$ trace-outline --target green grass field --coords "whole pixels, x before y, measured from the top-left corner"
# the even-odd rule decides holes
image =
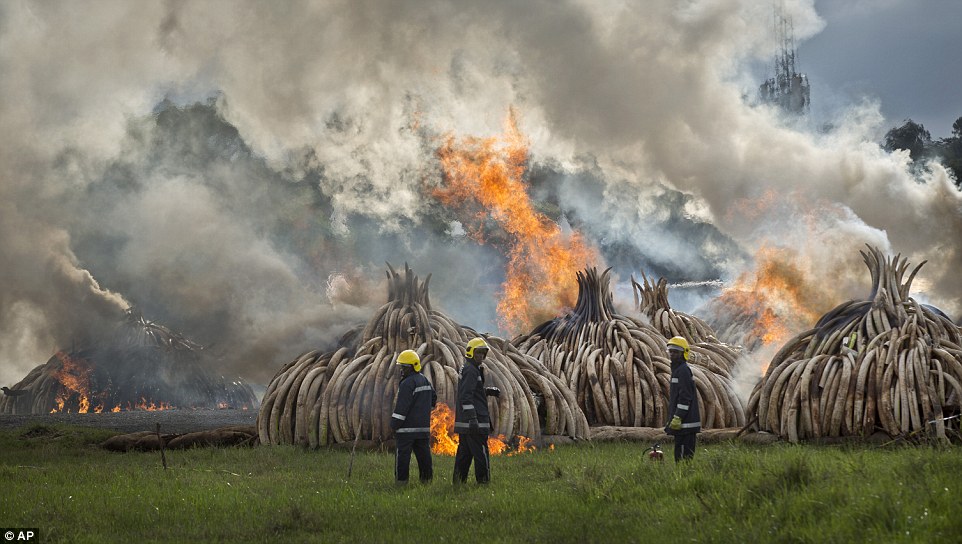
[[[250,542],[254,541],[403,542],[957,542],[962,541],[962,449],[950,448],[853,446],[846,447],[721,444],[701,446],[693,464],[653,463],[643,456],[644,444],[587,444],[493,459],[493,482],[487,486],[452,487],[453,458],[435,456],[436,480],[430,485],[413,484],[401,489],[393,485],[393,455],[389,452],[358,452],[348,481],[349,450],[309,451],[293,447],[167,451],[169,470],[162,469],[159,453],[111,453],[96,447],[111,432],[71,427],[32,427],[0,432],[0,527],[40,527],[42,542]]]

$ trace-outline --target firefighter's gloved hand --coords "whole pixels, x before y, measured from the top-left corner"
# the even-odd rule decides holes
[[[682,421],[680,417],[676,415],[672,419],[669,425],[670,429],[677,431],[682,429]]]
[[[499,388],[497,387],[486,387],[485,390],[486,396],[492,396],[498,398],[499,398],[501,393]]]
[[[474,433],[478,432],[479,428],[479,424],[478,420],[476,418],[469,420],[469,428],[472,433]]]

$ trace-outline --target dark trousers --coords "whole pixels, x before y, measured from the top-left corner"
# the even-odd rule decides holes
[[[462,433],[459,439],[459,443],[455,459],[453,484],[466,483],[472,460],[475,465],[475,476],[478,483],[488,483],[490,479],[490,468],[489,453],[486,435],[481,435]]]
[[[674,459],[677,462],[683,459],[688,460],[693,458],[695,451],[697,433],[691,433],[687,434],[678,434],[674,436]]]
[[[407,482],[409,478],[409,467],[412,450],[417,460],[420,480],[424,483],[433,479],[433,469],[430,448],[430,438],[415,438],[406,436],[402,433],[396,433],[396,454],[395,475],[397,482]]]

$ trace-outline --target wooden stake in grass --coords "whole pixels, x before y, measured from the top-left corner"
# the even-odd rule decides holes
[[[363,424],[358,426],[358,430],[352,448],[348,471],[347,478],[350,479],[352,472],[356,449],[361,433],[363,426]]]
[[[164,441],[160,432],[160,423],[156,423],[156,433],[159,445],[163,467],[166,471],[168,467],[165,455],[165,447]]]
[[[741,428],[735,436],[737,438],[739,437],[755,424],[758,420],[758,415],[756,414],[745,426]]]

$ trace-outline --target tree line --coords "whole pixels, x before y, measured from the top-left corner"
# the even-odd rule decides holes
[[[909,151],[913,164],[920,165],[929,160],[939,160],[954,176],[956,185],[962,189],[962,116],[952,124],[952,136],[933,140],[928,130],[921,124],[908,119],[901,126],[890,129],[885,136],[883,147],[890,152],[900,149]]]

